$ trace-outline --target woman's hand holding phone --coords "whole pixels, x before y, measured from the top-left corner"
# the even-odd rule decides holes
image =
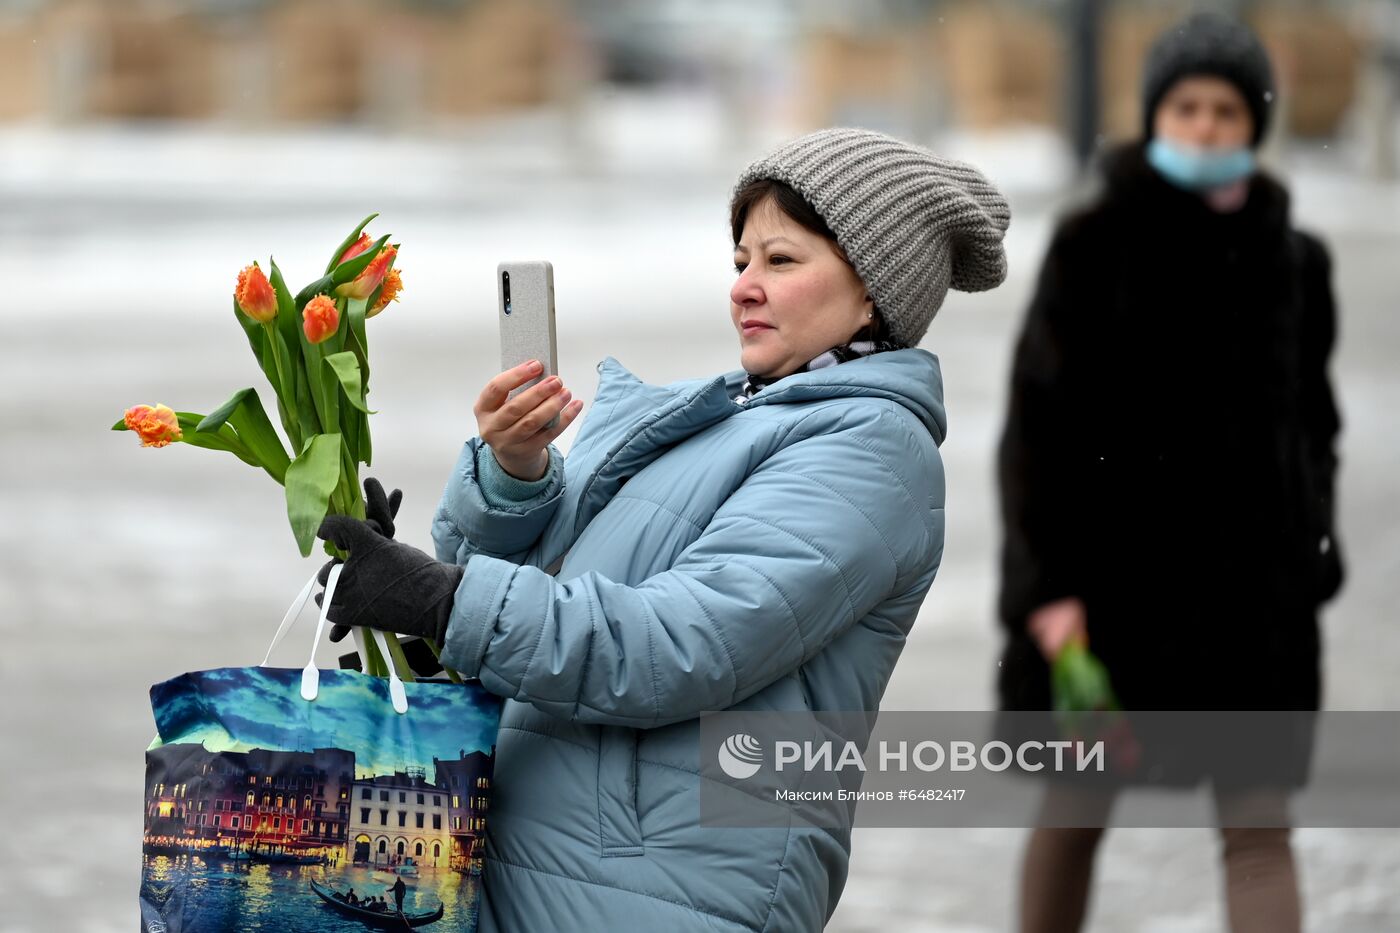
[[[540,375],[542,368],[538,361],[529,361],[498,374],[485,385],[474,407],[480,437],[490,446],[497,461],[505,472],[521,480],[532,481],[542,478],[549,468],[548,445],[569,426],[583,407],[582,400],[575,401],[558,376],[551,376],[511,397],[511,392]],[[559,421],[552,427],[544,427],[557,416]]]

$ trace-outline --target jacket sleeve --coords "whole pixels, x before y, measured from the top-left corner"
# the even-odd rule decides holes
[[[1331,282],[1331,259],[1323,243],[1311,235],[1299,233],[1303,257],[1304,309],[1302,324],[1299,397],[1303,425],[1311,501],[1309,511],[1317,541],[1312,543],[1319,557],[1317,599],[1323,603],[1337,593],[1344,579],[1344,568],[1335,523],[1334,491],[1338,462],[1336,441],[1341,429],[1341,420],[1328,372],[1329,361],[1335,344],[1337,329],[1336,311]]]
[[[552,444],[549,448],[548,482],[534,495],[522,501],[511,501],[499,495],[488,496],[477,473],[477,456],[484,443],[480,438],[473,438],[465,444],[449,479],[433,522],[432,534],[438,559],[464,566],[473,555],[482,554],[514,563],[521,562],[538,540],[559,506],[564,487],[563,457]],[[490,456],[489,448],[482,453]]]
[[[764,460],[726,500],[669,569],[630,587],[591,572],[565,581],[482,554],[472,557],[458,589],[442,661],[497,694],[521,700],[561,718],[643,728],[691,719],[707,710],[724,710],[794,670],[885,599],[932,575],[942,549],[942,475],[935,447],[927,445],[933,459],[910,449],[908,420],[875,405],[846,406],[836,427],[804,438],[798,425],[792,442]]]
[[[1002,621],[1016,633],[1022,633],[1029,612],[1055,599],[1082,594],[1073,536],[1082,506],[1074,492],[1083,475],[1072,389],[1075,316],[1083,314],[1091,297],[1079,283],[1085,273],[1075,254],[1075,227],[1058,229],[1048,251],[1014,351],[1008,413],[998,451],[998,479],[1003,530],[999,611]]]

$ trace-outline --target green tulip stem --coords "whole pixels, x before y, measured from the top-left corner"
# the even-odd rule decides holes
[[[286,399],[294,399],[295,395],[293,388],[288,384],[288,371],[290,363],[275,319],[262,325],[265,332],[265,340],[270,341],[275,370],[277,377],[276,393],[279,403]],[[293,435],[289,424],[284,422],[284,428],[288,430],[289,438],[294,453],[300,449],[300,438]]]
[[[433,640],[424,638],[423,640],[437,661],[441,664],[441,649]],[[443,666],[443,670],[452,682],[459,684],[463,683],[461,676],[453,670]]]
[[[367,627],[362,629],[363,641],[367,662],[366,667],[368,672],[371,676],[386,677],[388,670],[384,660],[378,649],[376,641],[373,637],[372,630]]]

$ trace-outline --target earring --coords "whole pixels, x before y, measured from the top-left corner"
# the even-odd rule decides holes
[[[873,319],[873,312],[868,312],[867,314],[867,318],[869,319]]]

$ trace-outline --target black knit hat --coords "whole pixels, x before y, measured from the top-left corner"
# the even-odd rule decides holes
[[[1252,30],[1238,20],[1215,13],[1206,12],[1194,15],[1163,33],[1149,50],[1143,76],[1143,105],[1144,138],[1152,139],[1155,110],[1168,90],[1180,79],[1194,75],[1207,75],[1225,79],[1238,88],[1246,101],[1254,120],[1253,146],[1259,144],[1267,129],[1274,96],[1272,67],[1265,48]]]

